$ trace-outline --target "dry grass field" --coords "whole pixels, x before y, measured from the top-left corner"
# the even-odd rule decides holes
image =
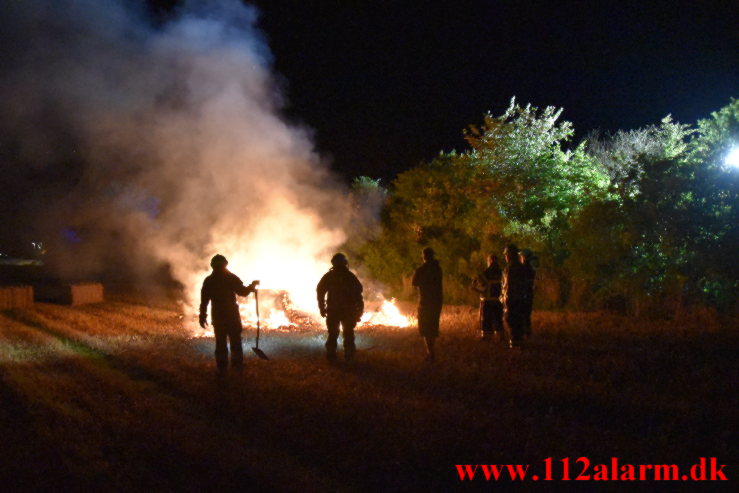
[[[534,313],[534,337],[521,352],[476,340],[474,310],[462,307],[445,307],[437,364],[424,365],[422,347],[414,329],[371,328],[359,330],[357,362],[330,365],[323,359],[323,331],[267,332],[262,341],[271,361],[260,361],[248,349],[246,370],[219,378],[214,371],[212,338],[190,339],[174,303],[145,303],[122,298],[104,303],[78,307],[37,304],[32,308],[0,313],[0,480],[2,491],[381,491],[493,491],[499,485],[459,481],[454,464],[540,464],[542,459],[586,456],[595,463],[618,457],[621,462],[693,464],[699,456],[718,457],[736,479],[738,397],[737,356],[739,334],[732,322],[703,316],[677,322],[632,320],[605,314]],[[630,492],[635,484],[590,485],[587,489],[599,492],[605,485]],[[699,485],[712,491],[722,484],[677,484],[691,492]],[[538,482],[538,491],[560,488],[563,484]],[[254,333],[250,330],[245,346],[252,346]]]

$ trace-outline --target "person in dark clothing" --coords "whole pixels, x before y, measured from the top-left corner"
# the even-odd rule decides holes
[[[423,251],[423,264],[415,272],[412,279],[412,285],[417,288],[419,295],[418,318],[418,331],[425,341],[427,352],[426,360],[432,363],[435,357],[434,344],[439,334],[439,323],[443,302],[442,271],[433,249],[427,247]]]
[[[502,272],[498,263],[497,256],[491,254],[488,257],[488,267],[480,274],[474,280],[472,287],[480,295],[480,308],[479,312],[480,322],[480,328],[483,339],[501,338],[503,331],[503,308],[500,300],[501,290],[501,280]]]
[[[505,248],[504,253],[507,264],[502,277],[502,286],[501,299],[504,309],[504,319],[508,328],[508,347],[513,348],[520,347],[523,336],[523,326],[526,307],[526,273],[518,258],[518,249],[515,245],[511,244]]]
[[[532,264],[532,259],[533,255],[531,251],[527,249],[522,249],[519,253],[519,260],[524,269],[525,277],[525,301],[523,319],[523,333],[526,338],[531,337],[531,317],[533,306],[535,274],[535,270]]]
[[[212,273],[206,277],[202,285],[199,321],[201,327],[205,328],[207,324],[208,304],[211,303],[211,319],[215,336],[215,357],[218,369],[222,372],[228,368],[228,353],[227,340],[230,344],[232,368],[239,369],[243,366],[243,351],[241,340],[242,324],[236,299],[236,295],[245,296],[255,291],[259,281],[254,281],[248,286],[244,286],[241,280],[227,269],[228,261],[223,255],[215,255],[211,261]]]
[[[348,268],[348,261],[342,253],[336,253],[331,260],[332,268],[322,277],[317,286],[317,297],[319,310],[322,317],[326,318],[326,322],[328,333],[327,341],[325,345],[329,361],[334,361],[336,357],[337,341],[339,335],[340,325],[343,333],[344,358],[349,361],[353,359],[355,351],[355,341],[354,330],[364,311],[364,303],[362,295],[363,287],[359,280]]]

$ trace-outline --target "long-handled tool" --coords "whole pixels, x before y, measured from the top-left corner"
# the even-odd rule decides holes
[[[256,306],[257,322],[257,327],[256,346],[252,348],[253,352],[260,358],[264,360],[269,360],[268,356],[259,348],[260,326],[259,310],[258,297],[258,289],[255,289],[254,292]]]

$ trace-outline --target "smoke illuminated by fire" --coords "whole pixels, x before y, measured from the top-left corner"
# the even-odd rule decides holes
[[[185,0],[165,19],[155,22],[145,8],[146,2],[121,2],[117,0],[29,0],[3,4],[0,28],[14,55],[2,69],[0,108],[4,115],[0,125],[3,148],[13,149],[12,159],[0,161],[15,187],[23,189],[30,222],[49,245],[49,259],[59,277],[94,279],[104,274],[149,288],[161,283],[163,270],[184,286],[183,306],[187,328],[195,331],[200,288],[212,256],[218,252],[229,258],[229,268],[246,282],[261,280],[260,314],[265,327],[306,326],[319,322],[314,286],[329,267],[329,259],[346,240],[347,225],[356,221],[347,193],[314,150],[310,128],[285,119],[283,88],[272,74],[272,59],[264,37],[257,27],[259,11],[238,0]],[[367,323],[404,323],[389,307],[386,316],[371,315]],[[256,322],[252,296],[242,306],[245,322]],[[39,171],[59,178],[28,188]],[[75,242],[63,239],[60,230],[71,232]]]

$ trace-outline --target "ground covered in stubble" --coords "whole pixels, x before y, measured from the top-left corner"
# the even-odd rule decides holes
[[[477,340],[474,310],[463,307],[445,307],[437,364],[423,364],[423,349],[414,329],[373,328],[359,330],[357,362],[329,365],[323,357],[323,331],[267,332],[261,342],[271,361],[258,360],[250,350],[255,332],[248,330],[246,370],[219,378],[214,371],[212,338],[189,338],[175,304],[120,300],[76,308],[39,303],[32,309],[0,312],[0,483],[2,491],[69,490],[106,491],[431,491],[496,489],[481,481],[460,483],[454,464],[528,464],[541,468],[542,459],[586,456],[595,464],[617,456],[622,463],[692,464],[699,456],[716,457],[736,476],[738,380],[736,360],[739,338],[733,322],[697,316],[679,321],[639,321],[608,314],[534,313],[534,337],[521,352]],[[538,482],[541,491],[558,486]]]

